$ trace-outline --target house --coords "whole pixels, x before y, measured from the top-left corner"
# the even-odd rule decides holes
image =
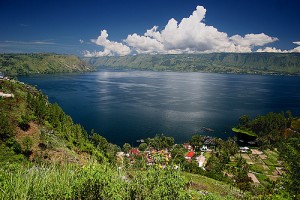
[[[205,145],[203,145],[200,150],[205,152],[206,151],[208,150],[208,147]]]
[[[206,158],[202,155],[201,155],[196,158],[196,159],[198,163],[198,166],[202,168],[203,168],[203,164],[204,164]]]
[[[138,148],[134,148],[130,150],[129,149],[129,154],[137,156],[141,155],[140,154],[140,152]]]
[[[247,153],[249,150],[249,148],[247,147],[241,147],[240,146],[239,151],[243,153]]]
[[[184,143],[183,146],[184,148],[190,151],[194,148],[189,144],[187,143]]]
[[[0,97],[5,98],[14,98],[14,94],[6,94],[2,92],[0,92]]]
[[[195,154],[195,152],[193,151],[191,151],[187,153],[185,157],[185,159],[189,160],[193,159],[192,158]]]

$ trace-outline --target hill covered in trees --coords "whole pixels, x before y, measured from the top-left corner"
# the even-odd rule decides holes
[[[214,138],[212,151],[203,153],[195,150],[196,156],[204,155],[208,160],[202,169],[195,160],[185,159],[187,150],[182,144],[175,145],[173,138],[160,135],[145,139],[138,148],[132,148],[127,142],[122,149],[118,146],[110,143],[100,135],[92,131],[88,134],[83,127],[73,122],[70,116],[66,115],[56,103],[52,104],[48,101],[46,96],[33,87],[14,80],[0,80],[0,92],[13,95],[0,97],[0,199],[193,199],[299,199],[299,155],[300,121],[289,113],[270,113],[265,116],[259,116],[252,120],[247,116],[242,116],[236,128],[256,133],[258,148],[265,153],[255,156],[249,153],[238,153],[239,148],[233,139],[225,140]],[[189,142],[190,146],[196,149],[205,144],[207,137],[198,135],[194,135]],[[272,181],[267,177],[275,177],[271,174],[278,167],[283,168],[285,174]],[[255,173],[261,181],[261,185],[254,185],[246,174],[250,172]],[[121,156],[122,151],[129,156]],[[150,158],[152,165],[148,165]]]
[[[46,96],[33,87],[14,80],[0,80],[0,91],[11,96],[0,97],[0,189],[0,199],[192,199],[222,199],[231,196],[247,196],[238,189],[221,182],[197,175],[193,176],[194,181],[190,184],[191,174],[183,175],[180,170],[175,170],[171,164],[163,170],[157,165],[149,166],[145,168],[125,167],[125,163],[117,157],[117,152],[121,151],[120,147],[110,143],[100,135],[92,131],[88,134],[83,127],[73,122],[70,116],[66,115],[56,103],[52,104],[48,101]],[[202,194],[198,192],[198,187],[208,187],[209,194]],[[226,188],[226,192],[221,191],[220,187]],[[138,162],[132,166],[139,166]]]
[[[270,74],[300,74],[300,53],[210,53],[208,54],[190,54],[168,55],[137,55],[114,57],[113,56],[84,58],[83,59],[92,65],[100,68],[105,67],[116,69],[129,69],[144,70],[167,71],[177,71],[194,72],[194,71],[203,72],[238,73],[247,73]]]
[[[1,72],[8,76],[22,75],[39,74],[53,73],[74,72],[83,72],[90,71],[94,70],[94,68],[78,58],[77,56],[71,55],[64,55],[44,53],[38,53],[34,54],[0,54],[0,72]]]

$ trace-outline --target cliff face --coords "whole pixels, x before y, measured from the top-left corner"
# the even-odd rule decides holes
[[[95,69],[84,61],[80,60],[77,56],[71,55],[47,54],[0,54],[0,71],[6,75],[12,76],[17,75],[43,74],[50,73],[80,72],[92,71]]]

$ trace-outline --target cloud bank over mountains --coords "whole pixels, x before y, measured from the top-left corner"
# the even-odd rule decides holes
[[[103,51],[96,51],[92,52],[88,51],[84,51],[84,56],[89,57],[112,56],[122,56],[132,54],[170,54],[193,53],[231,52],[253,52],[254,47],[263,47],[268,44],[278,41],[278,38],[269,36],[263,33],[257,34],[250,33],[244,36],[236,35],[230,36],[226,33],[220,31],[216,28],[205,24],[204,20],[206,13],[206,9],[202,6],[197,6],[196,10],[188,18],[184,18],[179,22],[173,18],[169,20],[166,26],[161,31],[157,25],[148,30],[142,35],[134,33],[129,35],[121,42],[109,41],[107,30],[102,30],[100,36],[96,39],[92,39],[91,42],[104,48]],[[300,52],[300,42],[294,42],[298,47],[289,51],[277,49],[273,47],[258,48],[257,52],[275,52],[279,53],[296,52]]]

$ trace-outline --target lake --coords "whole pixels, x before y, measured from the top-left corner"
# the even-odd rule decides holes
[[[113,143],[122,145],[126,142],[134,144],[137,139],[151,137],[163,133],[168,136],[174,137],[177,144],[187,141],[196,133],[209,135],[224,138],[235,135],[230,129],[238,123],[239,117],[244,114],[254,117],[271,111],[276,112],[291,110],[294,116],[300,116],[300,77],[294,76],[236,75],[238,74],[195,73],[167,72],[135,71],[116,71],[104,70],[96,72],[80,74],[67,74],[39,75],[27,77],[19,77],[19,80],[36,86],[46,94],[51,102],[57,102],[67,114],[71,116],[76,123],[80,123],[89,131],[93,129]],[[202,131],[202,127],[213,128],[214,132],[206,133]]]

